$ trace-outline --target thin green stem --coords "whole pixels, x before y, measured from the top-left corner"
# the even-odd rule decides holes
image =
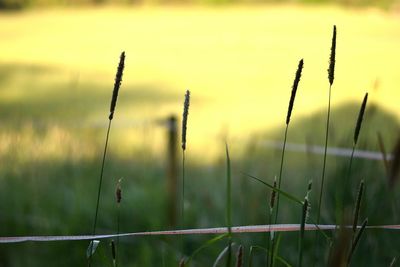
[[[185,150],[182,150],[182,194],[181,199],[182,197],[181,204],[181,220],[182,220],[181,224],[181,228],[184,229],[184,210],[185,192]]]
[[[231,165],[228,147],[227,143],[226,145],[226,149],[227,165],[227,182],[226,187],[227,185],[226,192],[226,206],[227,204],[226,211],[226,216],[228,231],[228,253],[227,257],[226,266],[229,267],[231,266],[231,261],[232,247],[231,249],[232,243],[232,236],[231,227],[232,227],[231,208]]]
[[[347,174],[345,180],[345,184],[343,192],[342,203],[342,209],[340,210],[344,211],[345,205],[345,201],[347,190],[348,192],[349,185],[350,181],[349,183],[350,178],[352,165],[353,161],[356,144],[355,142],[353,145],[351,154],[350,159],[348,170],[347,169]]]
[[[117,233],[118,237],[117,235],[116,250],[116,262],[115,266],[118,267],[118,264],[119,260],[118,262],[119,248],[119,242],[120,236],[119,238],[120,230],[120,205],[118,202],[117,211]]]
[[[303,253],[303,244],[305,228],[306,219],[307,215],[308,205],[308,200],[309,199],[305,198],[303,206],[301,224],[300,228],[299,243],[299,250],[298,263],[298,267],[301,267],[302,265]]]
[[[318,225],[320,222],[320,218],[322,202],[323,192],[325,177],[326,165],[327,151],[329,135],[330,118],[331,100],[331,89],[332,85],[330,85],[329,88],[328,106],[327,115],[326,127],[325,140],[324,152],[323,163],[320,191],[318,204],[317,223]],[[315,265],[315,259],[319,253],[318,238],[318,234],[316,231],[315,236],[315,244],[316,244],[315,248],[314,267]]]
[[[185,195],[185,151],[186,150],[182,149],[182,186],[181,190],[182,195],[181,196],[181,229],[183,230],[185,227],[184,207]],[[184,240],[182,235],[180,238],[180,239],[182,255],[184,258],[185,253]]]
[[[102,184],[104,169],[106,156],[108,144],[110,130],[111,128],[111,124],[112,120],[110,118],[109,122],[106,137],[103,155],[101,169],[100,173],[98,189],[96,206],[94,222],[92,233],[93,237],[96,233],[97,221],[100,201],[100,199]],[[88,261],[88,266],[91,267],[92,254],[91,252]],[[90,251],[92,251],[93,243],[92,241]]]
[[[288,128],[289,124],[286,124],[285,132],[284,136],[284,140],[282,149],[282,153],[280,167],[278,182],[278,189],[282,188],[281,187],[281,184],[283,168],[285,151],[287,138]],[[277,194],[276,211],[275,215],[274,224],[276,224],[278,220],[279,205],[280,199],[280,193],[278,192]],[[274,265],[274,258],[275,242],[275,238],[272,239],[271,256],[272,254],[271,261],[271,267],[275,266]]]
[[[271,225],[273,213],[273,209],[270,209],[269,216],[268,215],[268,220],[269,230],[267,234],[267,252],[268,250],[266,257],[267,261],[267,265],[266,266],[268,267],[269,265],[269,256],[271,245]]]
[[[324,151],[323,166],[321,180],[321,184],[319,198],[318,206],[317,223],[318,225],[320,222],[320,217],[322,202],[323,191],[324,185],[326,166],[326,162],[327,152],[329,133],[330,118],[331,100],[331,87],[330,85],[329,90],[328,106],[327,117],[326,127],[325,142]]]
[[[285,151],[287,138],[288,129],[288,125],[287,123],[285,130],[283,147],[282,148],[282,153],[280,167],[278,182],[278,189],[282,188],[281,187],[282,174],[283,170],[284,160]],[[274,223],[276,224],[278,219],[279,206],[280,198],[280,194],[279,191],[277,195],[276,210]]]

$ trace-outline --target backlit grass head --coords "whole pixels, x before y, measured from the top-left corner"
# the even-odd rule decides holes
[[[336,25],[334,25],[333,30],[332,42],[331,49],[330,60],[329,62],[328,77],[330,85],[332,85],[334,81],[335,64],[336,50]]]
[[[122,199],[122,193],[121,184],[122,178],[118,180],[115,192],[117,204],[118,203],[119,205]]]
[[[119,91],[122,80],[123,72],[125,63],[125,52],[122,52],[120,58],[119,64],[117,70],[112,97],[110,108],[109,120],[112,120],[113,118],[114,113],[117,101]]]
[[[286,120],[286,124],[288,125],[290,121],[291,115],[293,108],[295,98],[298,86],[301,76],[304,63],[303,59],[302,58],[299,62],[297,71],[296,72],[294,82],[292,88],[292,90],[288,108],[287,116]]]
[[[189,110],[190,100],[190,92],[191,91],[187,90],[185,95],[184,106],[182,124],[182,149],[185,150],[186,148],[186,140],[187,126],[187,122]]]
[[[358,139],[362,123],[365,111],[368,98],[368,93],[366,93],[361,106],[360,109],[358,117],[354,134],[354,145],[357,144]]]

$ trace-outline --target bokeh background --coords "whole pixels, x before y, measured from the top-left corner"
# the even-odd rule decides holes
[[[288,141],[306,148],[288,152],[283,177],[283,188],[300,197],[304,195],[308,180],[313,179],[317,189],[322,169],[322,156],[309,151],[310,146],[323,146],[329,82],[327,76],[333,24],[338,26],[336,77],[332,90],[332,116],[329,147],[351,148],[353,131],[359,107],[365,92],[369,91],[369,101],[358,149],[379,152],[377,133],[382,136],[386,150],[390,153],[399,135],[400,2],[396,0],[347,0],[335,1],[313,0],[286,1],[236,0],[109,0],[0,0],[0,236],[91,234],[98,180],[114,77],[120,53],[126,51],[126,66],[111,133],[100,208],[98,233],[112,233],[116,231],[117,208],[114,195],[115,183],[122,177],[121,231],[126,232],[172,229],[179,226],[179,196],[181,173],[180,124],[184,94],[187,88],[192,93],[187,136],[185,222],[186,228],[225,226],[225,140],[230,146],[233,170],[234,225],[265,224],[270,190],[243,176],[242,172],[251,173],[270,182],[279,171],[280,151],[289,96],[298,60],[304,57],[305,65],[295,104]],[[360,178],[366,179],[366,191],[362,217],[369,217],[371,225],[397,223],[396,186],[389,188],[382,160],[357,158],[354,163],[350,190],[355,192]],[[71,242],[1,244],[0,266],[80,266],[86,264],[85,254],[88,242]],[[121,266],[177,266],[181,253],[177,238],[121,238],[120,253]],[[355,266],[388,266],[400,244],[397,233],[369,230],[355,256]],[[322,215],[322,223],[336,223],[336,201],[348,163],[348,157],[328,156],[326,191]],[[294,265],[297,257],[297,233],[283,235],[280,255]],[[210,266],[226,244],[222,242],[209,247],[195,258],[194,266]],[[283,223],[299,223],[301,209],[282,199]],[[235,243],[244,245],[247,252],[250,245],[265,245],[265,235],[235,235]],[[109,242],[103,241],[94,262],[99,266],[112,266]],[[185,253],[189,254],[212,236],[190,236],[185,241]],[[313,235],[309,235],[305,262],[313,261]],[[321,267],[328,251],[327,246],[317,260]],[[255,262],[261,266],[265,256],[255,256]],[[176,132],[169,121],[172,116],[176,118]]]

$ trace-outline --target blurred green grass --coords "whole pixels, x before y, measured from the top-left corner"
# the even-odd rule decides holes
[[[3,163],[0,167],[0,209],[2,213],[0,235],[60,235],[89,233],[91,229],[100,158],[106,125],[71,127],[76,119],[85,121],[94,114],[107,114],[110,95],[109,89],[90,85],[87,94],[79,94],[65,86],[62,94],[47,94],[52,91],[36,81],[25,97],[18,101],[0,100],[4,113],[1,118],[3,122],[0,135],[0,158]],[[116,210],[114,198],[114,190],[117,179],[124,176],[121,229],[125,232],[168,229],[166,209],[166,161],[163,149],[146,147],[146,142],[139,146],[127,148],[124,139],[120,139],[126,129],[117,127],[111,131],[110,152],[106,165],[105,182],[100,212],[99,233],[113,233],[116,228]],[[230,140],[233,171],[233,225],[265,224],[269,190],[243,176],[241,172],[252,173],[271,182],[278,169],[280,151],[262,146],[263,140],[281,140],[283,129],[279,127],[264,134],[255,135],[250,133],[248,138]],[[187,224],[191,227],[208,227],[224,225],[225,186],[225,160],[221,141],[218,156],[212,162],[203,162],[201,158],[189,152],[187,172]],[[9,266],[67,266],[83,264],[87,242],[62,242],[58,243],[2,245],[1,255],[2,265]],[[367,186],[361,217],[369,216],[370,225],[396,223],[396,212],[392,210],[392,201],[387,191],[385,174],[382,162],[362,159],[355,159],[351,185],[355,193],[359,179],[365,179]],[[173,266],[178,259],[176,238],[146,238],[121,239],[121,262],[135,266],[158,266],[163,260],[166,266]],[[307,179],[319,180],[323,157],[306,153],[287,153],[282,188],[300,197],[304,195]],[[396,116],[373,104],[368,107],[359,142],[359,149],[378,150],[376,132],[381,131],[388,149],[393,146],[399,132],[399,123]],[[383,262],[388,262],[397,252],[398,238],[383,231],[369,230],[353,261],[358,265],[372,264],[376,266]],[[350,147],[359,104],[350,103],[333,109],[330,146]],[[346,172],[348,159],[329,156],[328,161],[327,190],[322,213],[324,223],[335,222],[335,192],[341,189],[341,178]],[[289,132],[289,142],[302,142],[312,140],[311,144],[319,145],[323,143],[325,114],[323,110],[312,115],[294,120]],[[297,234],[284,234],[281,255],[290,262],[296,262]],[[196,257],[195,266],[210,266],[225,244],[221,242]],[[286,223],[298,223],[300,216],[300,208],[283,199],[281,210]],[[235,235],[234,241],[249,245],[263,245],[265,241],[262,234]],[[96,264],[106,265],[110,258],[109,246],[103,243]],[[187,250],[192,251],[209,237],[187,237]],[[311,262],[313,234],[306,234],[306,264]],[[122,99],[127,96],[121,92],[116,121],[129,101]],[[169,99],[175,100],[175,96],[159,96],[161,100],[154,99],[155,103]],[[259,265],[265,257],[258,255],[255,260]],[[163,128],[152,128],[148,131],[165,132]],[[30,79],[40,76],[35,70]],[[138,102],[143,98],[132,96]],[[369,257],[361,256],[368,251]],[[45,98],[38,97],[37,91]],[[370,250],[379,245],[380,249]]]

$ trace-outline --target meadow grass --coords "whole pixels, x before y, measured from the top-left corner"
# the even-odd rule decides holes
[[[304,234],[308,201],[302,201],[296,196],[303,195],[307,177],[319,177],[315,173],[315,166],[321,166],[321,157],[306,152],[302,154],[288,153],[285,158],[285,177],[291,178],[282,180],[282,188],[255,177],[273,178],[277,169],[282,169],[283,160],[279,162],[279,153],[263,148],[260,141],[254,149],[241,150],[239,141],[230,146],[231,155],[226,144],[225,153],[218,154],[212,164],[204,161],[204,156],[192,156],[193,160],[186,168],[191,178],[186,191],[188,207],[185,219],[187,225],[194,228],[226,225],[229,229],[234,225],[264,224],[268,205],[265,196],[271,189],[288,199],[281,199],[280,215],[283,222],[299,221],[301,217],[302,230],[299,237],[298,233],[279,235],[276,239],[276,249],[265,249],[265,235],[225,235],[216,237],[202,236],[187,236],[185,249],[194,253],[188,260],[194,266],[211,266],[220,255],[226,256],[226,264],[230,266],[234,242],[252,251],[256,248],[267,252],[244,261],[257,267],[264,263],[267,254],[277,263],[296,263],[308,267],[313,261],[313,237]],[[93,207],[86,206],[87,196],[96,193],[92,178],[98,171],[98,155],[101,155],[102,136],[94,129],[78,130],[65,124],[53,130],[52,114],[45,114],[44,123],[39,127],[28,111],[39,112],[34,107],[44,99],[22,97],[19,101],[13,102],[18,96],[10,94],[11,99],[3,100],[11,110],[17,110],[22,102],[25,111],[18,114],[20,122],[14,122],[3,114],[7,126],[1,134],[1,159],[9,164],[0,167],[1,196],[7,196],[0,203],[0,209],[8,214],[2,220],[1,235],[60,234],[88,233]],[[364,197],[371,200],[379,196],[379,201],[364,201],[365,205],[361,206],[362,193],[357,199],[353,223],[353,234],[346,252],[339,251],[347,262],[359,266],[384,262],[390,263],[396,255],[396,246],[399,242],[395,235],[382,231],[367,230],[365,225],[395,223],[395,211],[391,209],[399,193],[387,194],[386,182],[394,184],[395,178],[387,179],[383,162],[360,159],[352,160],[351,177],[344,183],[337,179],[349,173],[349,159],[333,158],[328,162],[335,167],[327,170],[326,198],[321,216],[326,221],[334,221],[336,208],[335,191],[342,190],[344,186],[352,190],[362,177],[368,185],[364,192]],[[166,202],[165,160],[159,150],[153,151],[145,146],[152,142],[143,142],[143,147],[132,147],[121,141],[111,151],[104,177],[126,177],[124,184],[125,208],[121,213],[121,229],[129,231],[147,231],[167,227]],[[57,244],[26,244],[8,245],[1,252],[0,263],[9,266],[40,266],[47,265],[72,266],[81,262],[86,245],[77,241]],[[140,266],[174,266],[178,265],[181,254],[176,245],[177,237],[122,238],[117,254],[122,263]],[[397,140],[398,121],[396,117],[373,105],[367,107],[364,100],[360,114],[367,116],[360,136],[362,116],[360,115],[354,131],[353,141],[359,148],[377,150],[376,131],[385,129],[383,139],[392,148]],[[335,146],[348,144],[354,128],[354,122],[347,119],[350,113],[356,115],[359,104],[333,108],[336,119],[331,128],[336,132],[330,140]],[[98,217],[102,233],[115,232],[115,219],[110,215],[116,209],[112,179],[106,179],[102,199],[96,205],[101,206],[103,215]],[[318,113],[314,116],[293,120],[291,127],[291,140],[307,141],[306,135],[324,136],[324,127],[319,128],[315,125],[324,125],[324,117]],[[117,257],[111,255],[109,247],[100,242],[92,265],[109,265]],[[264,183],[268,189],[240,175],[241,171],[256,173],[253,178]],[[61,99],[55,97],[55,102],[42,112],[52,110]],[[283,129],[277,128],[278,136],[273,132],[265,136],[279,138]],[[355,230],[359,216],[365,219],[359,230]],[[398,172],[397,165],[392,165],[391,177]],[[114,102],[112,101],[109,119],[111,123]],[[216,242],[227,237],[228,245],[224,242]],[[149,132],[145,132],[142,137],[149,137]],[[100,105],[94,112],[103,110]],[[62,107],[57,108],[63,116]],[[285,121],[288,126],[290,114]],[[22,253],[28,257],[17,257]],[[150,132],[162,130],[153,128]],[[379,245],[381,249],[371,250]],[[316,264],[323,264],[325,258]],[[19,194],[11,194],[17,189]]]

